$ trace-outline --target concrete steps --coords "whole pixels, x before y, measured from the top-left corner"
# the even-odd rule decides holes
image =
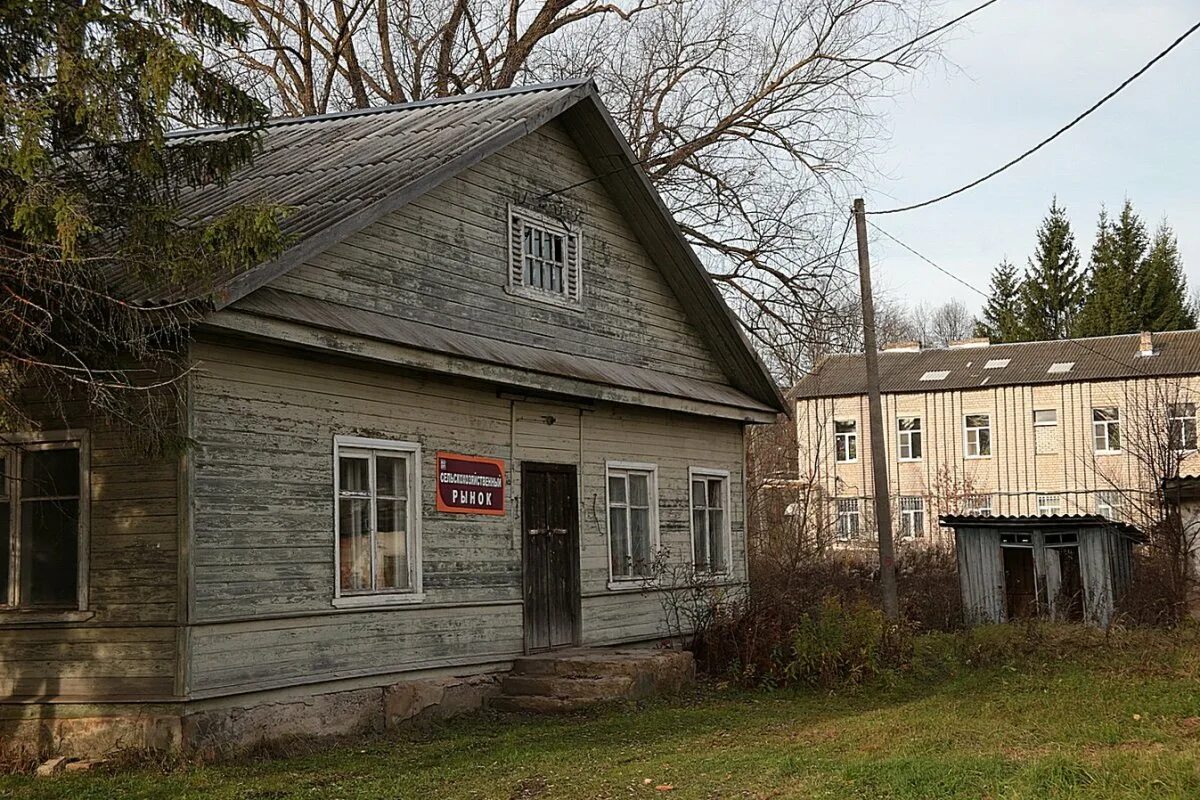
[[[580,648],[526,656],[517,659],[511,672],[501,679],[500,695],[491,700],[490,706],[498,710],[531,713],[547,713],[575,711],[600,702],[647,697],[679,691],[694,682],[694,664],[690,653],[646,648]]]

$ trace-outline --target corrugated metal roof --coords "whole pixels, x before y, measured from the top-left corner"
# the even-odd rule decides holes
[[[917,352],[880,352],[879,357],[881,392],[897,394],[974,389],[998,386],[1051,384],[1159,376],[1200,375],[1200,330],[1154,333],[1153,338],[1155,356],[1140,356],[1140,333],[1082,339],[990,345],[986,347],[928,349]],[[865,358],[862,354],[830,356],[797,384],[791,393],[798,399],[866,394]],[[946,372],[945,377],[935,381],[922,376]]]
[[[1146,540],[1143,534],[1136,526],[1129,523],[1113,520],[1098,514],[1019,515],[999,515],[959,514],[939,516],[939,524],[944,527],[1015,527],[1043,528],[1050,527],[1060,529],[1105,527],[1116,530],[1125,535],[1140,541]]]
[[[226,277],[216,293],[226,304],[257,285],[254,277],[273,277],[342,235],[345,229],[362,227],[364,214],[376,219],[406,201],[405,189],[420,194],[444,169],[461,170],[473,158],[492,152],[498,140],[516,140],[582,98],[592,88],[586,79],[318,116],[271,121],[261,135],[262,152],[221,186],[210,184],[185,190],[179,200],[184,219],[201,221],[213,218],[236,204],[261,201],[290,208],[281,228],[292,244],[279,259]],[[114,276],[112,289],[116,294],[134,303],[161,303],[209,296],[212,288],[196,284],[164,296],[140,284],[130,276]],[[209,141],[230,136],[233,128],[178,132],[169,137],[172,143]]]

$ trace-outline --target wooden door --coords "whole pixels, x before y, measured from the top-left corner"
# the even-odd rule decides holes
[[[1037,615],[1037,596],[1035,584],[1035,573],[1033,552],[1031,548],[1009,548],[1002,548],[1005,574],[1007,617],[1010,621]]]
[[[532,652],[574,645],[578,640],[580,598],[577,487],[575,465],[525,463],[522,467],[522,508],[524,595],[524,622],[526,650]]]

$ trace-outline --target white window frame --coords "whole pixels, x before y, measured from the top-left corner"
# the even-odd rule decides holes
[[[995,443],[992,436],[991,411],[986,412],[972,412],[963,414],[964,458],[969,459],[982,459],[991,458]],[[984,430],[988,431],[988,450],[986,454],[980,453],[979,438],[979,432]],[[988,420],[986,426],[968,426],[969,417],[984,417]],[[970,452],[973,444],[976,453]],[[974,439],[971,434],[975,434]]]
[[[1190,453],[1196,451],[1198,444],[1197,417],[1195,403],[1181,403],[1167,404],[1168,445],[1170,442],[1173,426],[1177,421],[1181,424],[1190,422],[1192,445],[1179,448],[1174,448],[1175,453]],[[1181,406],[1192,406],[1192,415],[1177,415],[1176,409]],[[1181,442],[1186,445],[1186,441]]]
[[[579,226],[559,220],[530,209],[508,204],[509,253],[506,290],[513,295],[561,307],[578,310],[581,304],[583,293],[583,273],[582,264],[583,236]],[[524,230],[527,226],[541,229],[564,238],[563,291],[558,292],[529,285],[525,282]]]
[[[965,495],[963,499],[963,513],[968,515],[987,516],[994,516],[994,499],[992,493],[977,493]],[[980,501],[987,501],[985,505]]]
[[[700,467],[688,467],[688,515],[691,534],[691,555],[694,570],[700,575],[728,575],[732,573],[732,528],[731,489],[730,470]],[[724,570],[698,569],[694,563],[695,555],[696,536],[693,501],[693,481],[699,479],[720,479],[722,483],[722,497],[724,517]]]
[[[1117,454],[1123,451],[1120,446],[1115,448],[1111,447],[1114,438],[1120,439],[1121,417],[1120,409],[1115,406],[1098,406],[1092,408],[1092,438],[1094,453],[1101,455]],[[1110,420],[1096,420],[1097,412],[1108,412],[1109,410],[1115,414],[1115,418]],[[1102,435],[1105,445],[1103,449],[1096,447],[1097,441]],[[1113,436],[1114,428],[1117,435]]]
[[[627,576],[613,574],[612,562],[611,498],[609,488],[609,479],[616,473],[640,472],[648,474],[649,530],[650,536],[649,549],[652,557],[656,557],[660,549],[658,465],[653,463],[621,461],[605,461],[605,554],[608,565],[609,579],[608,586],[609,590],[643,586],[655,582],[654,576]],[[626,501],[626,535],[632,537],[632,528],[628,519],[628,505]],[[690,482],[688,483],[689,499],[688,505],[690,510]],[[626,489],[628,501],[628,484]],[[631,545],[628,552],[632,552]]]
[[[0,588],[0,609],[0,619],[15,618],[28,621],[70,619],[87,611],[89,602],[91,495],[90,435],[87,430],[61,430],[57,431],[9,433],[0,434],[0,453],[10,460],[6,467],[7,481],[0,481],[0,493],[6,494],[9,505],[9,584]],[[79,477],[77,547],[76,601],[73,607],[28,606],[21,597],[21,544],[20,527],[22,499],[19,490],[21,452],[52,450],[56,449],[78,449]]]
[[[339,608],[350,608],[416,604],[424,601],[423,580],[422,534],[421,530],[423,513],[422,446],[417,442],[379,439],[350,436],[335,436],[333,444],[333,516],[334,590],[332,605]],[[343,593],[341,585],[340,542],[340,459],[343,451],[371,453],[371,485],[374,486],[374,452],[405,453],[409,472],[408,523],[408,546],[411,589],[387,591]],[[375,493],[373,489],[370,517],[373,541],[375,520]]]
[[[1060,493],[1050,492],[1043,493],[1039,491],[1036,495],[1037,515],[1060,515],[1063,513],[1062,496]],[[1053,511],[1047,510],[1052,506],[1043,500],[1054,498]]]
[[[859,538],[862,532],[862,513],[861,502],[859,498],[840,497],[835,499],[836,526],[835,533],[838,541],[849,541]],[[848,521],[853,519],[853,531],[849,523],[843,528],[843,519]],[[853,504],[852,508],[844,509],[842,504]]]
[[[834,419],[834,447],[835,463],[844,464],[850,464],[857,463],[859,451],[858,442],[858,420]],[[842,459],[838,457],[838,443],[845,439],[845,452],[847,456],[851,455],[850,446],[853,442],[853,457]],[[839,432],[836,427],[840,424],[849,424],[854,426],[853,431]]]
[[[1120,492],[1115,490],[1098,490],[1095,495],[1095,513],[1114,521],[1121,521],[1120,511],[1122,507],[1122,497]],[[1102,509],[1108,508],[1107,512]]]
[[[926,505],[924,496],[917,495],[913,496],[899,496],[899,507],[901,519],[901,539],[921,539],[926,538]],[[906,501],[915,501],[919,501],[919,508],[905,508]],[[918,527],[914,521],[919,513],[921,523]]]
[[[897,418],[897,453],[899,461],[908,462],[922,461],[923,457],[923,420],[921,416],[903,416]],[[904,420],[915,420],[918,426],[914,429],[903,429],[900,422]],[[916,434],[917,448],[917,454],[913,455],[913,434]],[[907,447],[908,455],[904,455]]]

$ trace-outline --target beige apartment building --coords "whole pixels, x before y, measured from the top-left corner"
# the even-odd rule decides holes
[[[1143,525],[1164,478],[1200,472],[1196,449],[1196,411],[1200,403],[1200,330],[999,345],[978,338],[954,343],[950,348],[923,349],[913,342],[886,346],[879,359],[888,478],[894,529],[899,540],[950,544],[953,536],[939,529],[937,517],[943,514],[1031,515],[1098,514]],[[870,429],[863,355],[830,356],[794,387],[800,482],[806,502],[793,505],[832,540],[851,544],[874,539]]]

